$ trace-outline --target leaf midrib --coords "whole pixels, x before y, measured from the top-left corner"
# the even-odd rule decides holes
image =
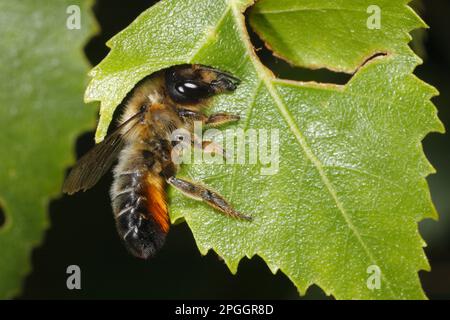
[[[297,125],[290,114],[288,109],[284,102],[280,97],[272,82],[274,78],[265,68],[255,56],[252,47],[251,43],[246,32],[245,22],[244,24],[242,20],[243,19],[242,14],[232,1],[229,4],[234,20],[240,31],[239,35],[245,46],[246,51],[261,80],[265,85],[281,114],[288,125],[290,130],[294,135],[298,143],[303,150],[307,158],[310,160],[317,170],[324,184],[334,201],[338,210],[341,214],[349,228],[357,239],[372,264],[379,265],[371,253],[368,247],[364,242],[359,232],[351,221],[349,216],[337,195],[337,193],[333,185],[326,175],[322,164],[309,147]],[[390,286],[390,281],[388,281],[383,273],[381,276],[385,281],[387,289],[395,296],[395,295]]]

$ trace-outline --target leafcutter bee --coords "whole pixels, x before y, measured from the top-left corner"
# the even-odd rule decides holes
[[[167,202],[166,190],[169,184],[191,198],[203,201],[228,216],[249,220],[252,218],[238,212],[219,194],[199,184],[175,177],[179,167],[170,156],[176,144],[170,136],[177,129],[182,128],[193,134],[193,121],[199,121],[206,125],[217,125],[239,120],[239,116],[226,113],[217,113],[207,116],[203,112],[213,96],[217,94],[234,91],[240,81],[228,73],[202,65],[179,65],[154,73],[143,80],[132,90],[125,104],[125,109],[118,126],[114,131],[82,157],[68,175],[63,186],[63,192],[72,194],[80,190],[84,191],[94,186],[118,158],[118,162],[113,171],[114,179],[110,193],[117,229],[127,248],[134,256],[145,259],[152,257],[163,245],[170,226]],[[224,152],[219,148],[208,148],[217,152]]]

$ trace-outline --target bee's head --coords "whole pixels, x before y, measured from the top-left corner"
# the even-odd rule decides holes
[[[165,71],[165,82],[168,93],[174,102],[181,104],[195,104],[216,94],[234,91],[240,82],[240,80],[229,74],[216,69],[200,65],[181,65],[179,66],[171,67]]]

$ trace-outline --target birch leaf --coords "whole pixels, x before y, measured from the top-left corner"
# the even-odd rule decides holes
[[[210,111],[226,111],[241,115],[243,120],[227,129],[257,130],[262,129],[279,133],[279,144],[272,144],[270,148],[279,149],[279,162],[274,161],[271,175],[263,174],[268,165],[259,158],[257,164],[201,164],[185,165],[179,174],[209,185],[230,200],[238,210],[255,218],[252,222],[234,220],[219,214],[205,205],[183,196],[176,191],[170,190],[172,222],[183,218],[190,226],[200,251],[205,255],[211,248],[220,255],[234,274],[242,257],[261,256],[273,272],[280,270],[286,274],[303,294],[311,284],[317,284],[328,294],[340,299],[399,299],[424,298],[417,272],[429,269],[417,223],[424,218],[436,218],[425,177],[434,171],[422,152],[421,139],[431,131],[444,131],[429,99],[438,92],[411,74],[420,60],[407,46],[410,29],[423,27],[423,23],[403,1],[388,1],[393,4],[382,8],[385,16],[396,17],[385,27],[391,35],[379,40],[380,32],[367,32],[366,20],[361,18],[360,8],[367,8],[371,1],[338,1],[327,1],[330,10],[320,13],[331,21],[340,16],[354,18],[331,29],[303,23],[315,18],[316,10],[306,10],[301,22],[289,15],[282,16],[287,26],[270,35],[277,39],[288,39],[291,44],[304,43],[308,37],[342,39],[337,34],[346,33],[364,34],[364,41],[350,47],[347,41],[333,41],[331,54],[321,47],[292,45],[290,49],[298,56],[323,58],[320,65],[339,70],[358,70],[346,85],[321,84],[310,82],[295,82],[275,78],[259,61],[249,40],[243,13],[253,1],[211,0],[163,0],[144,12],[128,27],[109,41],[111,52],[91,73],[92,79],[86,93],[87,101],[101,101],[101,117],[97,132],[97,140],[103,139],[115,109],[137,82],[149,74],[172,65],[186,63],[200,63],[229,71],[243,81],[233,94],[219,96]],[[312,1],[286,1],[286,10],[299,4],[312,5]],[[363,57],[386,51],[386,55],[374,58],[362,65]],[[262,1],[260,6],[276,6],[275,1]],[[293,28],[297,22],[303,25],[302,33]],[[313,66],[310,58],[305,58],[305,66]],[[255,12],[264,13],[256,4]],[[286,52],[273,46],[281,55]],[[379,275],[379,289],[375,277]]]

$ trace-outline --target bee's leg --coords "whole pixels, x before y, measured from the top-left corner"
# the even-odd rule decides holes
[[[216,113],[211,115],[205,120],[205,124],[207,125],[214,126],[218,126],[223,124],[240,120],[240,116],[222,112],[220,113]]]
[[[195,148],[200,149],[204,152],[208,154],[216,154],[222,156],[225,160],[228,159],[225,150],[218,144],[213,141],[207,140],[201,140],[198,136],[194,134],[193,136],[193,140],[191,141],[191,145]],[[173,157],[177,159],[182,155],[183,148],[179,148],[175,149],[175,153],[172,154]]]
[[[203,119],[203,123],[210,126],[217,126],[231,122],[238,121],[240,118],[240,116],[221,112],[222,113],[217,113],[213,114],[208,117]],[[207,153],[215,153],[221,155],[226,159],[227,157],[225,150],[219,145],[212,141],[203,141],[199,142],[198,136],[194,135],[194,145],[198,147],[198,146],[202,146],[202,149]]]
[[[196,200],[204,201],[205,202],[212,207],[231,217],[247,220],[252,220],[252,217],[244,215],[237,211],[221,196],[217,193],[206,188],[200,185],[181,179],[172,176],[167,179],[167,182],[186,195]]]
[[[240,116],[227,113],[223,112],[216,113],[209,116],[207,116],[200,112],[187,109],[180,109],[177,114],[185,121],[200,121],[204,124],[211,126],[218,126],[223,124],[240,120]]]
[[[216,154],[220,155],[225,159],[227,159],[227,154],[225,150],[218,144],[212,141],[203,141],[202,144],[202,151],[208,154]]]

